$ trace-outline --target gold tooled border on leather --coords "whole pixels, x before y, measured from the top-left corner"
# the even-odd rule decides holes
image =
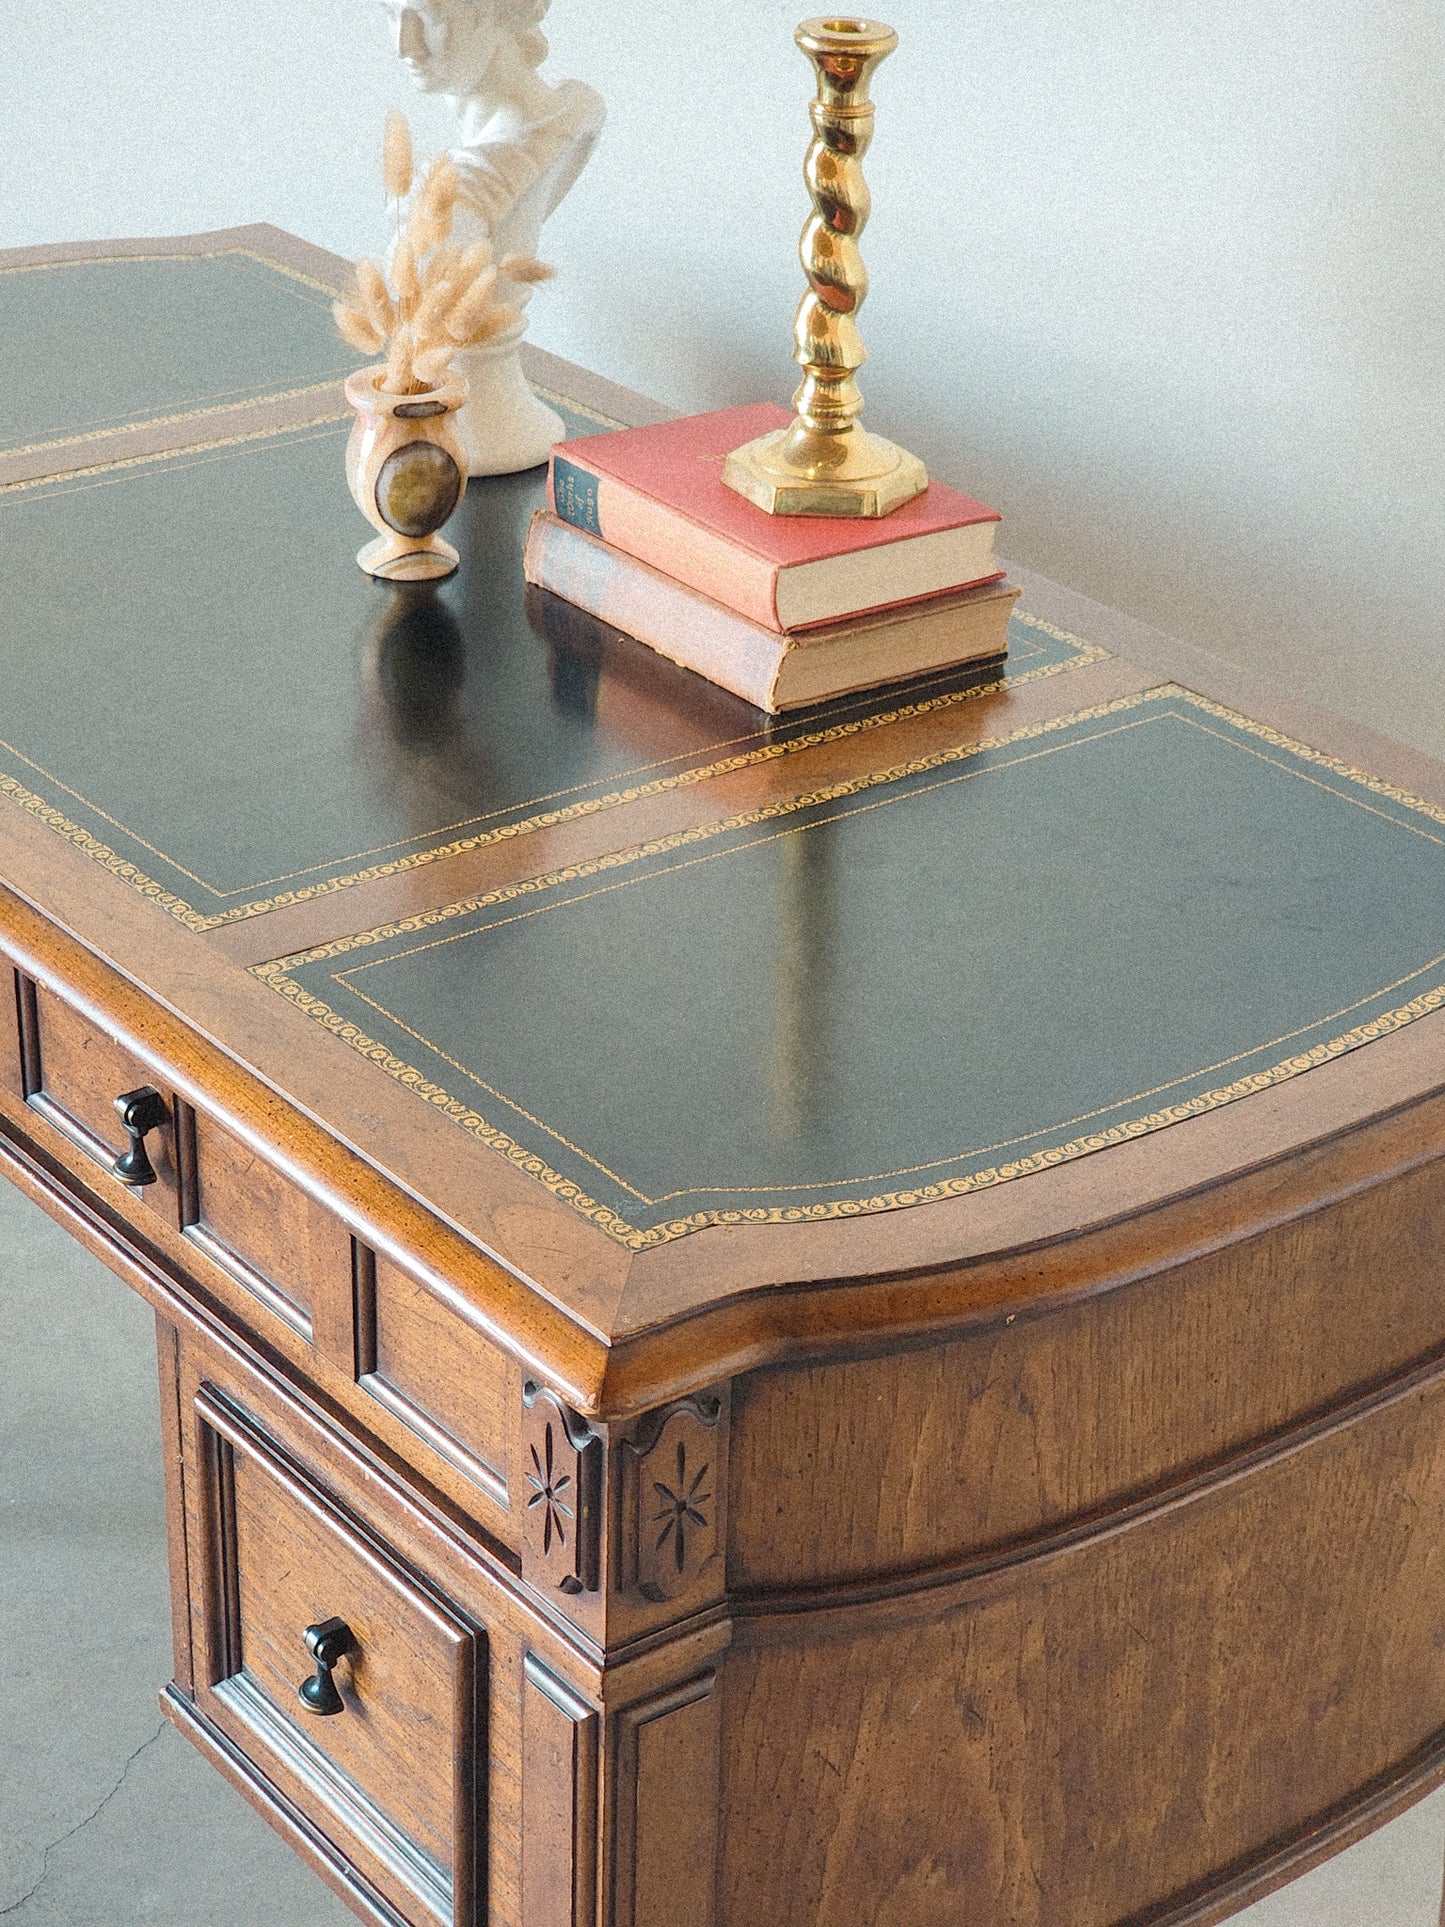
[[[200,933],[421,867],[434,862],[633,803],[898,722],[910,720],[1108,658],[1111,652],[1041,619],[1016,610],[1014,618],[1073,651],[1065,658],[984,683],[915,699],[877,713],[853,717],[633,785],[577,799],[385,861],[217,911],[203,911],[90,832],[14,776],[0,773],[0,795],[22,808],[192,931]],[[180,463],[267,440],[302,439],[334,428],[339,418],[329,413],[281,427],[261,427],[189,446],[137,454],[70,472],[0,485],[0,508],[11,498],[45,488],[60,493],[103,484],[106,476],[170,461]],[[20,761],[139,846],[216,898],[243,892],[220,892],[8,742],[0,741],[0,750]],[[616,426],[608,418],[564,395],[534,384],[539,395],[604,426]],[[637,772],[666,767],[667,758]]]
[[[1158,1107],[1099,1132],[1079,1134],[1055,1146],[969,1174],[882,1192],[808,1203],[708,1209],[644,1228],[633,1225],[581,1187],[300,985],[289,973],[302,965],[342,956],[482,910],[781,818],[909,777],[971,760],[980,754],[1159,702],[1182,701],[1279,751],[1408,809],[1445,829],[1444,809],[1176,684],[1165,684],[974,743],[953,746],[912,762],[867,773],[793,799],[782,800],[585,861],[250,968],[253,975],[526,1174],[629,1250],[644,1250],[713,1225],[795,1224],[874,1214],[968,1195],[1149,1133],[1268,1089],[1445,1007],[1445,982],[1397,1007],[1268,1067],[1174,1104]],[[482,1088],[493,1088],[349,983],[346,989]],[[541,1129],[645,1203],[654,1203],[578,1147],[535,1118]],[[1391,984],[1373,991],[1349,1007],[1354,1010],[1397,987]],[[1110,1111],[1159,1094],[1157,1089],[1109,1105]],[[1249,1055],[1289,1042],[1295,1032],[1250,1050]],[[531,1114],[500,1092],[493,1093],[524,1117]],[[813,1184],[771,1190],[834,1188]]]
[[[169,412],[144,412],[79,423],[71,430],[31,443],[0,446],[0,464],[8,466],[29,457],[142,435],[195,422],[210,422],[245,410],[334,393],[338,420],[344,412],[341,384],[355,362],[355,356],[313,380],[284,390],[263,385],[248,390],[234,389],[193,397],[189,405]],[[196,252],[160,249],[156,251],[91,255],[0,265],[0,278],[101,266],[126,267],[160,263],[196,265],[232,260],[247,261],[322,298],[315,301],[299,296],[307,306],[327,309],[341,291],[282,261],[275,260],[248,246],[231,246]],[[67,463],[40,476],[11,481],[8,486],[33,485],[71,473],[90,472],[84,463]]]

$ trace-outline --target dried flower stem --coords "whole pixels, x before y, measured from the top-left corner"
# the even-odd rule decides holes
[[[411,190],[414,166],[412,140],[409,125],[404,115],[394,108],[387,114],[384,131],[382,172],[385,191],[389,198],[398,201],[403,200]]]
[[[377,264],[366,258],[357,263],[354,303],[337,302],[332,310],[340,334],[362,353],[387,353],[381,382],[391,393],[419,393],[444,381],[455,352],[494,340],[521,319],[521,309],[498,298],[499,285],[507,281],[519,287],[549,279],[553,270],[528,255],[509,255],[497,265],[491,245],[484,241],[460,250],[449,243],[460,189],[455,165],[446,153],[433,162],[419,186],[414,186],[415,167],[411,134],[405,118],[394,110],[387,118],[383,146],[383,180],[389,198],[395,203],[396,239],[391,258],[391,286]]]
[[[337,301],[332,304],[332,314],[339,332],[347,343],[363,354],[378,353],[385,343],[385,336],[372,323],[368,316]]]

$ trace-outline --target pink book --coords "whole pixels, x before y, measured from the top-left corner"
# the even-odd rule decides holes
[[[938,482],[884,519],[770,516],[723,485],[722,461],[732,449],[793,419],[789,412],[773,404],[755,404],[574,440],[557,446],[549,464],[549,503],[556,515],[765,628],[787,632],[998,579],[993,552],[998,513]]]

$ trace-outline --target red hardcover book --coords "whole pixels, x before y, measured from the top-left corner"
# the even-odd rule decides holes
[[[758,625],[543,509],[531,522],[524,558],[526,580],[773,714],[851,692],[966,663],[1004,660],[1010,612],[1019,590],[1004,580],[890,607],[798,632],[784,632]]]
[[[766,628],[789,632],[992,580],[1001,575],[992,555],[998,513],[937,482],[912,501],[882,519],[770,516],[723,485],[722,464],[730,450],[793,419],[786,409],[759,403],[571,441],[554,449],[549,468],[549,503],[557,516]]]

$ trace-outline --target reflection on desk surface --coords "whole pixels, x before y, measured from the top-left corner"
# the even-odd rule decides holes
[[[520,560],[527,524],[543,497],[544,471],[474,482],[448,530],[465,557],[458,576],[425,596],[365,577],[352,559],[365,530],[341,481],[345,424],[331,423],[0,491],[0,556],[12,594],[0,638],[0,789],[198,929],[484,841],[520,823],[591,811],[647,788],[897,706],[898,691],[844,700],[777,721],[550,598],[526,597]],[[1009,670],[1021,676],[1100,653],[1037,624],[1015,621]],[[959,673],[908,686],[908,701],[960,695],[969,680]]]
[[[1185,691],[1167,686],[880,771],[517,883],[256,969],[263,980],[622,1242],[637,1248],[720,1222],[784,1222],[891,1209],[977,1190],[1193,1116],[1293,1076],[1445,1004],[1445,813]]]

